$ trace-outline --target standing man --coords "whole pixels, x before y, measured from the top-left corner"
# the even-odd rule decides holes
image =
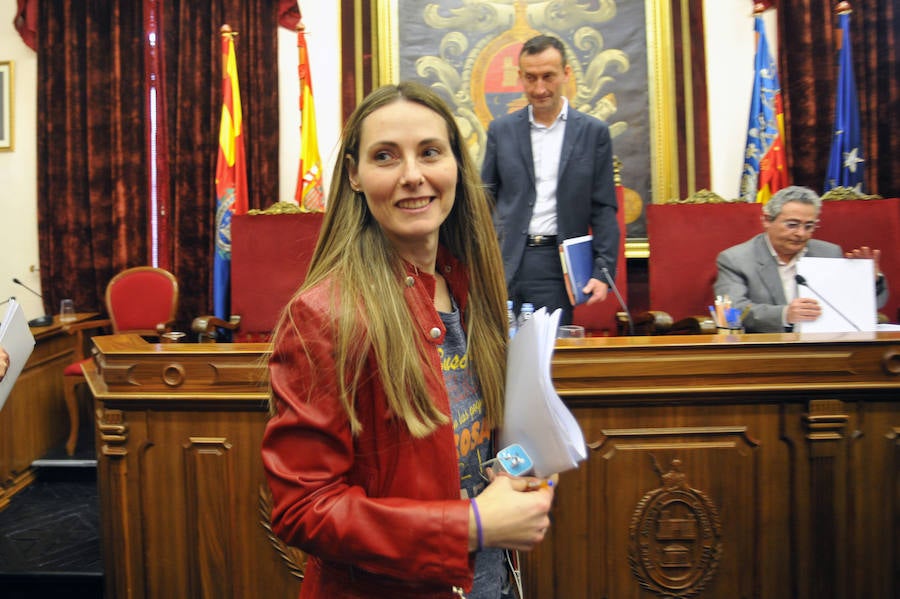
[[[606,123],[570,107],[564,92],[571,73],[562,43],[555,37],[540,35],[525,42],[519,54],[519,75],[529,106],[494,120],[489,127],[482,177],[494,199],[494,223],[501,247],[508,293],[518,309],[524,301],[533,303],[536,308],[563,309],[562,323],[571,323],[573,308],[566,292],[558,248],[562,240],[593,233],[594,273],[583,291],[590,295],[589,304],[604,301],[609,288],[602,269],[607,268],[610,278],[615,278],[620,235],[616,214],[617,204],[613,176],[611,137]]]

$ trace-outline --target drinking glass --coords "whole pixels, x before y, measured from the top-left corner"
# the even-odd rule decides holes
[[[72,299],[63,299],[60,304],[59,323],[69,323],[73,322],[77,319],[74,306],[74,303]]]
[[[557,338],[562,339],[583,339],[585,336],[585,327],[578,325],[562,325],[558,327]]]

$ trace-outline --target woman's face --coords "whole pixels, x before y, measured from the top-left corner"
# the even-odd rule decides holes
[[[399,100],[379,108],[366,117],[361,126],[358,163],[348,159],[349,178],[353,188],[363,192],[370,211],[392,243],[400,249],[430,242],[435,248],[439,229],[454,205],[457,180],[457,163],[450,144],[446,123],[440,115],[429,108],[414,102]]]

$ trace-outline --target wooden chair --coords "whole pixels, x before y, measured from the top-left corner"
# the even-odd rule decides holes
[[[79,341],[75,346],[80,358],[64,369],[64,396],[70,419],[70,432],[66,444],[66,453],[73,456],[76,446],[80,422],[76,387],[85,380],[81,365],[90,359],[83,356],[83,343],[81,336],[84,330],[109,326],[114,334],[127,333],[158,337],[170,331],[174,323],[179,301],[178,283],[173,275],[165,269],[144,266],[126,269],[114,276],[106,286],[105,299],[108,319],[87,321],[64,327],[71,334],[79,334]]]

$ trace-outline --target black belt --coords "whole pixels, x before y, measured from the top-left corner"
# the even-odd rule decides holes
[[[540,247],[557,245],[557,235],[527,235],[527,247]]]

